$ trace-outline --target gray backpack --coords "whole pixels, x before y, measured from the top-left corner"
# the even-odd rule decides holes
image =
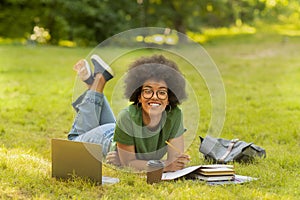
[[[249,143],[235,139],[229,140],[221,138],[214,138],[210,136],[208,136],[204,138],[200,137],[201,145],[200,143],[199,151],[203,154],[205,159],[213,162],[214,163],[224,163],[224,164],[232,161],[243,162],[250,162],[256,157],[266,157],[266,153],[264,149],[251,143]]]

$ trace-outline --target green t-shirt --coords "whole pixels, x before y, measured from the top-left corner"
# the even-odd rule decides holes
[[[175,138],[181,135],[185,132],[183,125],[183,119],[181,110],[177,107],[173,108],[170,112],[163,112],[163,116],[160,125],[158,129],[154,131],[149,130],[147,127],[143,126],[142,115],[142,109],[135,105],[130,105],[119,113],[115,131],[114,136],[114,141],[127,145],[134,145],[137,159],[147,160],[156,159],[161,159],[165,155],[167,151],[167,147],[165,141],[170,139]]]

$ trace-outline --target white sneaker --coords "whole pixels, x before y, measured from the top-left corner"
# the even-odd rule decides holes
[[[95,74],[100,73],[103,75],[106,81],[110,80],[112,77],[113,79],[114,73],[111,67],[107,64],[98,56],[94,54],[94,55],[91,56],[91,60],[95,68],[94,71],[94,77],[95,75]]]

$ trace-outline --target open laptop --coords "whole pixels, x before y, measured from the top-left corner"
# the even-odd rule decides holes
[[[74,175],[79,177],[88,178],[102,185],[102,148],[100,145],[96,144],[81,142],[77,142],[64,139],[52,139],[51,142],[52,164],[52,177],[63,178],[63,179],[73,177]]]

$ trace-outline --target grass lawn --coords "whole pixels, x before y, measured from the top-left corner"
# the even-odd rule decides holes
[[[78,179],[71,181],[57,181],[51,177],[51,159],[50,138],[66,138],[75,114],[70,106],[76,76],[72,69],[73,64],[78,60],[85,57],[90,53],[91,49],[83,48],[42,47],[24,46],[0,46],[0,171],[0,199],[140,199],[299,199],[300,193],[300,124],[300,56],[300,37],[294,37],[284,38],[278,35],[273,35],[255,34],[257,35],[239,36],[219,39],[209,43],[204,46],[218,67],[223,79],[226,92],[226,118],[221,137],[230,139],[237,138],[254,143],[266,149],[267,159],[258,159],[252,164],[235,164],[236,173],[259,178],[258,180],[241,185],[209,186],[202,182],[186,180],[173,181],[150,185],[146,184],[145,174],[130,173],[106,167],[103,170],[104,175],[120,178],[120,183],[113,185],[97,186],[90,182]],[[205,162],[198,151],[199,144],[198,136],[205,136],[210,117],[209,98],[204,94],[199,98],[200,114],[201,118],[195,139],[187,151],[192,157],[192,164],[201,164]],[[205,91],[203,80],[193,82],[192,86]],[[193,74],[186,70],[189,78],[193,79]],[[108,92],[112,92],[110,87]]]

